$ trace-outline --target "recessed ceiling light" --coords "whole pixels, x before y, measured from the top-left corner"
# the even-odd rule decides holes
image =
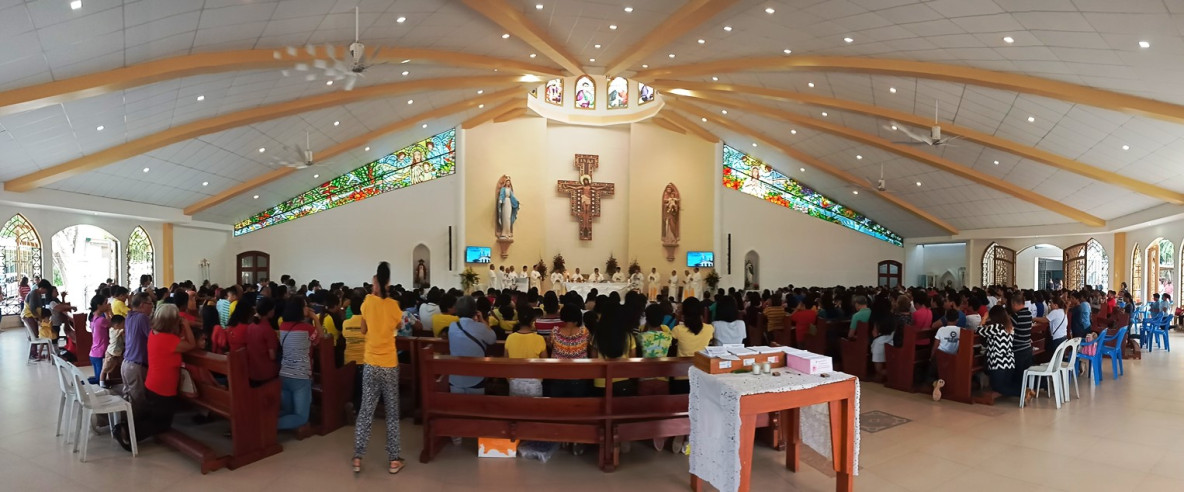
[[[264,153],[266,150],[266,148],[264,147],[260,147],[258,150],[259,153]]]
[[[409,99],[408,101],[407,99],[407,104],[409,105],[413,104],[414,100],[413,99]]]
[[[997,160],[995,160],[993,161],[994,165],[999,165],[1000,162]]]
[[[897,91],[898,90],[894,87],[890,87],[889,90],[890,93],[896,93]]]
[[[858,195],[859,193],[859,191],[857,190],[853,190],[853,194]]]
[[[862,160],[863,156],[861,155],[856,155],[856,159],[858,160]]]
[[[544,7],[544,5],[542,4],[536,4],[535,7],[538,10],[542,10]]]
[[[618,26],[614,24],[610,24],[609,26],[610,30],[616,30]]]
[[[643,68],[647,68],[649,67],[648,64],[643,64],[642,66]]]
[[[258,199],[259,197],[259,195],[255,195],[254,194],[253,199]]]
[[[790,49],[784,49],[783,52],[784,54],[788,54],[787,55],[792,53],[792,50]]]
[[[732,27],[730,26],[724,26],[723,29],[724,30],[728,32],[732,31]]]
[[[698,39],[698,44],[705,44],[705,39]]]
[[[771,7],[767,8],[766,7],[765,12],[768,14],[773,14],[775,13],[775,9]]]
[[[791,128],[790,133],[796,135],[796,129],[792,129]]]
[[[480,109],[484,108],[485,105],[483,104],[479,104],[478,107]]]
[[[102,131],[106,128],[104,127],[106,126],[100,125],[96,127],[97,132],[98,131]]]
[[[364,149],[364,151],[370,151],[371,147],[367,146]]]
[[[1123,145],[1121,149],[1125,151],[1130,149],[1129,145]]]
[[[803,167],[799,169],[800,172],[804,172],[807,170]]]
[[[815,87],[815,84],[812,82],[808,82],[808,87],[813,88]]]
[[[713,76],[712,79],[712,81],[717,81],[719,80],[717,76]]]
[[[633,12],[633,8],[631,7],[625,7],[624,10],[627,13],[631,13]]]
[[[200,95],[196,97],[197,102],[198,101],[204,101],[205,97],[204,95]]]
[[[825,112],[821,112],[821,116],[826,117],[828,116],[828,113],[824,111]]]
[[[726,111],[728,110],[724,109],[722,111],[721,109],[721,114],[725,115],[729,113]]]
[[[703,122],[707,122],[707,118],[703,117],[705,118],[701,118],[702,123]]]
[[[502,38],[503,39],[507,39],[511,36],[507,33],[505,33],[501,36]]]
[[[589,62],[593,62],[593,64],[596,60],[595,58],[591,58],[590,57]]]
[[[69,5],[72,10],[78,10],[82,8],[82,1],[80,0],[72,0]]]
[[[528,56],[531,58],[536,58],[537,54],[533,53],[532,53]]]
[[[1028,122],[1034,122],[1035,120],[1034,116],[1029,116],[1027,119]]]
[[[758,145],[757,143],[753,142],[752,145],[753,147],[757,147]]]
[[[672,53],[671,53],[667,55],[669,56],[667,57],[671,58],[675,58],[676,55]]]
[[[396,19],[397,24],[398,23],[403,23],[407,20],[406,17],[402,16],[401,16]]]
[[[842,40],[846,43],[851,43],[854,41],[853,38],[849,37],[846,37]]]
[[[335,126],[335,127],[340,125],[340,121],[334,121],[333,126]]]
[[[920,181],[918,181],[914,184],[919,187],[922,186],[922,182]]]
[[[476,93],[479,95],[483,94],[483,89],[478,89]]]
[[[404,71],[400,74],[403,76],[407,76],[409,75],[409,71]]]
[[[1148,48],[1150,47],[1150,43],[1147,41],[1139,41],[1139,43],[1138,43],[1140,48]]]
[[[1010,36],[1005,36],[1002,38],[1005,43],[1010,44],[1014,43],[1015,39]]]
[[[146,167],[144,168],[143,168],[142,172],[147,173],[150,171],[150,168]]]
[[[207,181],[203,182],[202,183],[203,188],[204,186],[208,186],[209,182]]]
[[[422,128],[426,129],[428,126],[429,125],[425,123],[421,125],[421,129]]]
[[[600,44],[594,44],[594,48],[596,49],[600,49],[602,45]]]
[[[892,125],[891,128],[894,131],[898,130],[898,127],[896,125]]]
[[[314,179],[315,179],[319,178],[319,174],[314,174]]]
[[[405,59],[400,62],[402,64],[410,63],[411,59]]]
[[[334,81],[332,80],[328,80],[327,82],[326,80],[326,85],[329,86],[333,85]]]

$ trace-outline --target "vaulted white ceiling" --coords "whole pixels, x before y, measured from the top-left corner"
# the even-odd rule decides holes
[[[839,0],[741,1],[642,58],[628,72],[736,58],[805,55],[851,56],[927,61],[1030,75],[1182,104],[1178,81],[1184,76],[1184,0]],[[186,54],[331,43],[341,47],[353,40],[354,6],[361,10],[361,38],[367,45],[439,49],[558,67],[536,49],[457,0],[83,0],[82,9],[71,10],[69,0],[0,1],[0,93]],[[945,81],[834,71],[742,71],[682,78],[779,89],[848,100],[932,118],[939,102],[939,120],[1010,140],[1183,193],[1184,125],[1038,96]],[[197,120],[341,90],[270,68],[188,76],[0,116],[0,180],[6,181]],[[475,88],[428,91],[354,103],[224,130],[157,149],[47,186],[62,191],[182,208],[275,169],[269,158],[284,145],[300,143],[308,130],[314,152],[426,111],[476,97]],[[962,230],[1069,223],[1073,220],[975,182],[858,142],[730,108],[726,117],[858,176],[877,180],[882,166],[890,192]],[[688,2],[679,0],[509,0],[593,73],[624,54]],[[964,140],[947,147],[921,149],[1109,221],[1163,203],[1158,199]],[[199,219],[230,224],[422,137],[437,133],[481,112],[474,109],[416,124],[305,170],[290,174],[198,214]],[[907,237],[940,235],[942,230],[870,193],[854,194],[850,184],[793,162],[768,145],[752,146],[753,136],[734,133],[713,121],[702,124],[730,144],[756,156]],[[866,115],[733,93],[733,98],[835,123],[897,142],[905,136],[885,129],[886,121]],[[492,75],[490,70],[413,62],[371,68],[358,87],[409,80]],[[722,107],[691,99],[690,103],[719,114]]]

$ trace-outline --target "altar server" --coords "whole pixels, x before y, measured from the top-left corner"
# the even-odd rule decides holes
[[[530,287],[536,289],[541,292],[542,290],[542,275],[536,267],[535,269],[530,269]]]
[[[657,272],[656,267],[651,269],[651,272],[648,277],[648,299],[652,302],[657,302],[661,289],[661,275]]]

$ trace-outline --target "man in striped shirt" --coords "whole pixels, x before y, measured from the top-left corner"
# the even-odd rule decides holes
[[[1021,373],[1033,364],[1032,329],[1033,318],[1030,310],[1026,307],[1022,293],[1015,292],[1010,300],[1010,314],[1013,327],[1013,350],[1015,357],[1016,369]]]

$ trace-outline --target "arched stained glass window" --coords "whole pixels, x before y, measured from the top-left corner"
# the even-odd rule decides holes
[[[0,303],[0,312],[5,315],[19,315],[23,300],[20,294],[19,286],[22,277],[28,277],[31,285],[42,274],[42,243],[31,223],[22,214],[15,214],[0,230],[0,262],[3,268],[3,276],[2,287],[5,299]]]
[[[577,78],[575,84],[575,107],[579,109],[595,109],[596,105],[596,89],[595,82],[588,75],[584,75]]]
[[[984,250],[982,263],[983,271],[981,280],[984,287],[995,285],[1008,286],[1013,286],[1015,281],[1015,266],[1016,254],[1014,250],[993,243]]]
[[[548,103],[561,106],[563,103],[563,79],[559,78],[552,79],[547,82],[545,88],[544,100]]]
[[[1131,260],[1131,268],[1132,276],[1130,288],[1130,292],[1135,302],[1142,302],[1142,293],[1143,271],[1142,258],[1140,245],[1136,243],[1133,248]]]
[[[1104,291],[1108,289],[1109,261],[1107,253],[1100,243],[1095,239],[1091,239],[1087,241],[1086,258],[1086,283]]]
[[[993,243],[985,249],[982,259],[982,271],[981,284],[984,286],[989,286],[994,285],[994,249],[997,244]]]
[[[140,275],[150,275],[154,277],[154,249],[149,236],[142,227],[136,227],[129,237],[127,249],[127,267],[128,277],[126,285],[136,287],[140,285]]]
[[[607,94],[607,103],[608,109],[620,109],[628,107],[629,99],[629,91],[627,78],[619,77],[615,77],[609,82]]]
[[[655,99],[655,92],[654,88],[647,85],[643,83],[639,83],[638,86],[639,102],[639,106],[644,105],[651,102]]]

